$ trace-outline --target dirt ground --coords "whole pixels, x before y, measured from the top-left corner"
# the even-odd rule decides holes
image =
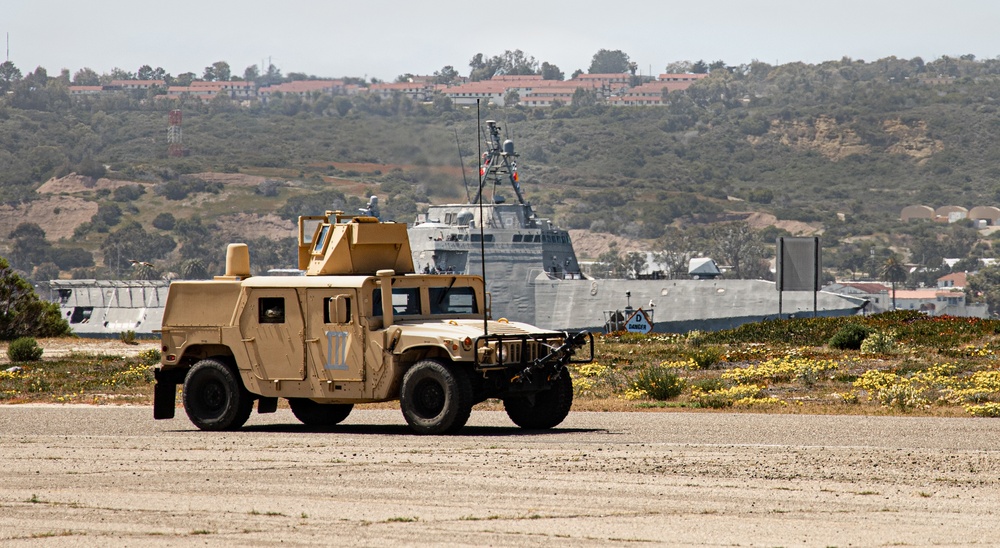
[[[186,545],[475,546],[788,546],[940,546],[995,545],[1000,504],[1000,421],[969,419],[763,415],[716,413],[573,413],[557,430],[528,433],[513,427],[502,412],[475,410],[468,426],[456,436],[409,435],[399,410],[358,410],[336,429],[312,431],[297,423],[289,411],[254,416],[241,432],[210,433],[194,430],[182,412],[171,421],[153,421],[149,407],[23,405],[0,407],[0,543],[7,545]]]

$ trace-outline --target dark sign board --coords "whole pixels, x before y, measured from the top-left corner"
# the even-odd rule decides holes
[[[777,237],[776,290],[781,291],[819,291],[821,284],[821,259],[819,237]]]

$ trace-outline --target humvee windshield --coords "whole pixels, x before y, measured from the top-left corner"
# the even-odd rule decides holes
[[[471,287],[430,287],[428,292],[431,315],[439,315],[473,314],[477,311],[475,290]],[[409,288],[393,288],[392,292],[393,308],[393,314],[401,316],[421,314],[421,296],[419,287],[411,287]],[[372,294],[372,314],[377,317],[382,315],[382,299],[380,289],[375,289]]]

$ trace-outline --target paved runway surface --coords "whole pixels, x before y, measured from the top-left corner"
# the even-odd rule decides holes
[[[181,410],[172,421],[153,421],[148,407],[0,406],[0,543],[7,545],[203,545],[458,546],[580,546],[723,545],[757,546],[1000,545],[1000,421],[981,419],[888,418],[698,413],[572,413],[560,428],[545,433],[520,431],[500,412],[474,411],[468,427],[457,436],[427,437],[409,434],[398,410],[360,410],[335,429],[312,431],[298,424],[287,409],[272,415],[254,415],[244,431],[210,434],[193,429]]]

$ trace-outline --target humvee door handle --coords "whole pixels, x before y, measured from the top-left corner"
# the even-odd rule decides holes
[[[241,339],[241,342],[247,343],[250,342],[254,342],[256,338],[252,337],[251,338],[247,338]]]

